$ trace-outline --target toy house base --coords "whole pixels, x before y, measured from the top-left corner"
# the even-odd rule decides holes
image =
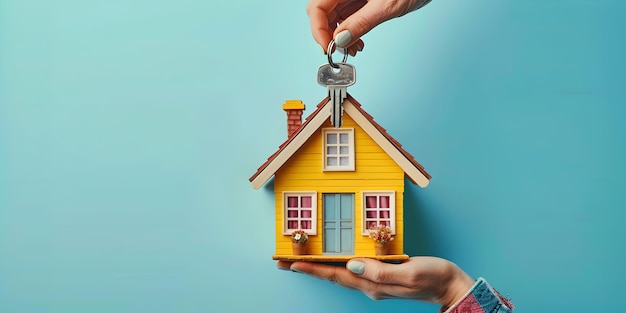
[[[344,263],[354,258],[369,258],[378,260],[383,261],[407,261],[409,258],[409,256],[405,254],[401,254],[397,255],[350,255],[343,256],[337,255],[338,256],[325,255],[273,255],[273,260],[277,260],[293,262],[297,261],[316,262],[331,262]]]

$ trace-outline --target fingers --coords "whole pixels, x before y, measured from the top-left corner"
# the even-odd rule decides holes
[[[394,1],[382,0],[311,0],[307,6],[306,10],[309,17],[312,35],[325,52],[330,41],[334,38],[338,46],[342,48],[348,48],[348,53],[353,56],[363,49],[363,43],[359,38],[378,25],[390,19],[401,16],[422,7],[431,0],[398,0]]]
[[[334,10],[339,0],[311,0],[307,6],[306,10],[309,17],[312,34],[315,40],[325,51],[332,38],[332,33],[334,30],[329,26],[336,17]],[[328,19],[332,16],[332,20]]]
[[[339,40],[333,34],[336,29],[338,24],[358,10],[366,4],[367,0],[311,0],[307,6],[307,12],[310,22],[312,34],[315,40],[322,48],[325,53],[331,39]],[[357,52],[362,51],[364,46],[363,41],[357,38],[354,42],[348,46],[342,45],[343,48],[347,47],[348,52],[351,56],[355,56]]]
[[[351,46],[362,36],[371,30],[376,26],[393,17],[387,17],[386,13],[380,10],[380,4],[377,4],[378,1],[370,1],[351,15],[345,18],[345,19],[337,28],[334,33],[334,37],[336,40],[338,46],[343,47],[347,47]]]
[[[277,268],[283,270],[290,270],[290,269],[292,262],[284,261],[283,262],[282,260],[277,262]]]
[[[357,53],[363,50],[364,46],[364,43],[360,38],[356,43],[352,45],[347,48],[348,52],[348,54],[354,57],[356,54]]]
[[[411,257],[407,262],[400,264],[390,264],[367,258],[356,258],[351,260],[343,267],[317,263],[301,262],[290,262],[278,261],[278,267],[282,269],[288,269],[313,276],[317,278],[326,280],[347,288],[359,290],[374,300],[394,298],[414,299],[447,305],[454,303],[459,299],[464,296],[466,292],[474,283],[473,279],[452,262],[441,258],[421,256],[423,257]]]
[[[378,25],[386,21],[406,14],[409,12],[414,11],[424,6],[429,0],[399,0],[395,1],[381,0],[370,0],[358,10],[346,17],[342,23],[337,28],[334,32],[335,39],[339,42],[338,38],[344,38],[338,46],[343,47],[349,47],[355,44],[357,40]]]
[[[349,270],[343,267],[316,263],[300,262],[294,262],[291,266],[291,270],[313,276],[320,279],[327,280],[346,288],[360,290],[372,299],[376,300],[392,298],[409,298],[413,295],[413,290],[404,286],[380,284],[354,274]]]
[[[310,275],[319,279],[322,279],[349,289],[364,290],[374,289],[372,283],[351,273],[343,267],[336,266],[316,263],[300,262],[296,262],[292,264],[291,269],[293,271]]]
[[[364,48],[364,42],[359,38],[363,35],[379,24],[396,16],[388,16],[380,8],[380,1],[370,1],[370,2],[358,0],[349,1],[329,0],[320,0],[318,1],[311,1],[307,7],[307,11],[310,17],[311,27],[314,38],[322,47],[325,52],[329,42],[334,38],[338,47],[346,48],[349,55],[354,56]]]
[[[394,264],[384,263],[373,259],[363,258],[351,259],[347,264],[346,267],[355,274],[360,275],[361,277],[376,283],[407,286],[412,286],[412,277],[414,270],[408,262],[400,264]]]
[[[290,266],[291,270],[298,272],[307,274],[321,279],[328,280],[332,282],[337,282],[341,280],[346,282],[350,280],[351,273],[344,268],[337,266],[318,263],[300,262],[295,262]]]

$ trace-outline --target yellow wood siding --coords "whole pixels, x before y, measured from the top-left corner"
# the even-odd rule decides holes
[[[395,238],[391,245],[390,254],[403,254],[403,236],[404,232],[403,211],[404,171],[345,113],[342,128],[354,128],[355,154],[355,171],[323,171],[323,146],[322,129],[332,127],[328,121],[310,137],[308,141],[275,174],[274,183],[276,210],[276,254],[283,255],[292,254],[290,235],[283,235],[283,192],[313,191],[317,192],[317,235],[309,236],[308,253],[313,254],[322,254],[323,217],[322,206],[322,197],[324,193],[354,193],[354,243],[355,255],[374,255],[373,241],[367,236],[362,234],[362,213],[363,191],[395,191],[396,231]]]

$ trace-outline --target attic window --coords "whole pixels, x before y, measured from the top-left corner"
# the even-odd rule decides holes
[[[354,129],[340,129],[330,128],[323,130],[324,148],[323,158],[324,156],[324,171],[355,171],[354,148]]]

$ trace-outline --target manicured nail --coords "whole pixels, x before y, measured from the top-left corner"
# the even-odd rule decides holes
[[[363,45],[358,42],[357,41],[356,46],[357,51],[361,52],[362,50],[363,52]]]
[[[291,271],[297,273],[303,273],[303,272],[297,269],[291,268]]]
[[[352,40],[352,35],[349,30],[344,30],[337,34],[337,36],[335,38],[335,44],[339,47],[346,47]]]
[[[365,269],[365,265],[363,262],[357,261],[351,261],[347,263],[347,268],[352,272],[355,274],[360,275],[364,273]]]
[[[278,262],[277,265],[277,269],[286,271],[290,271],[291,270],[290,267],[292,264],[289,262]]]

